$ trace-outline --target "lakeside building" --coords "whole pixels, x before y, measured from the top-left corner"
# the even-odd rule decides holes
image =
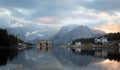
[[[98,37],[100,38],[96,38],[94,39],[96,44],[108,44],[108,39],[104,37]]]
[[[39,45],[40,49],[49,50],[52,46],[52,41],[50,40],[41,40],[39,43]]]
[[[78,47],[82,45],[82,43],[80,42],[75,42],[75,46],[77,46]]]

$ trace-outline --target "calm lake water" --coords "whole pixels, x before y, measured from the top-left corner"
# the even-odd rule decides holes
[[[65,48],[53,48],[52,50],[48,51],[40,51],[39,49],[35,48],[31,49],[29,49],[21,51],[13,50],[0,50],[0,70],[120,70],[120,64],[119,60],[120,58],[115,57],[117,58],[114,59],[108,58],[109,57],[104,58],[100,57],[96,57],[93,55],[86,54],[88,55],[82,54],[77,54],[75,53],[71,50],[69,50]],[[119,55],[118,57],[120,57]]]

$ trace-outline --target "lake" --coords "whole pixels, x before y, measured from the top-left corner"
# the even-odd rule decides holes
[[[120,61],[119,63],[120,58],[119,58],[120,56],[117,56],[117,57],[113,55],[111,55],[115,57],[116,58],[112,58],[109,54],[109,57],[97,57],[93,55],[89,54],[77,54],[72,51],[73,50],[69,50],[66,48],[53,48],[49,51],[42,51],[37,48],[31,48],[33,49],[22,50],[24,51],[10,50],[11,49],[7,50],[0,50],[0,70],[120,70]]]

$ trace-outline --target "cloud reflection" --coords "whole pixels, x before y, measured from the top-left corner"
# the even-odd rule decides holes
[[[116,61],[112,61],[108,59],[106,60],[104,60],[98,63],[95,63],[95,65],[101,66],[101,67],[106,69],[107,70],[119,70],[120,68],[120,63]]]

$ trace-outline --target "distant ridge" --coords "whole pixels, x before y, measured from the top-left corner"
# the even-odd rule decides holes
[[[101,36],[101,35],[104,35],[106,33],[102,31],[99,31],[99,30],[94,30],[89,28],[89,27],[80,25],[80,26],[75,27],[69,30],[70,26],[69,27],[68,26],[61,28],[61,30],[56,35],[54,35],[54,38],[52,39],[53,40],[54,45],[64,45],[70,42],[72,42],[74,39],[78,39],[78,38],[91,38],[96,36]],[[66,32],[65,30],[67,30]],[[63,32],[65,32],[64,34]],[[62,33],[63,33],[63,34]]]

